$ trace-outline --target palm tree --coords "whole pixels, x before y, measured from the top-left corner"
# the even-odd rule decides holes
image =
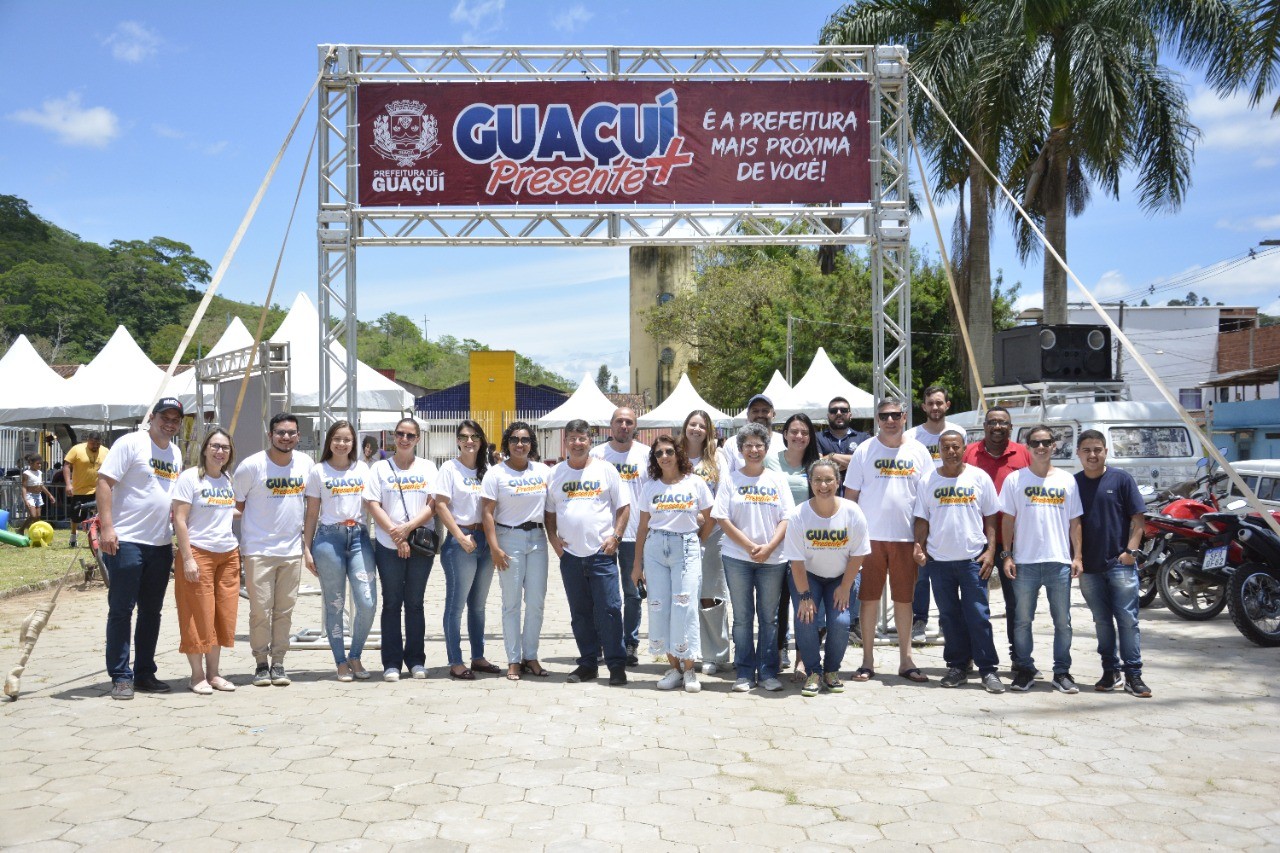
[[[1000,5],[1001,36],[983,46],[988,50],[980,61],[982,98],[1000,115],[1017,116],[1016,125],[1028,129],[1012,140],[1009,175],[1022,191],[1024,206],[1041,221],[1049,243],[1066,259],[1067,215],[1083,212],[1093,183],[1117,198],[1122,173],[1135,172],[1140,205],[1151,211],[1176,211],[1190,186],[1194,141],[1199,133],[1189,120],[1187,99],[1179,78],[1159,63],[1159,47],[1169,43],[1190,64],[1205,63],[1239,49],[1240,22],[1236,5],[1228,0],[1012,0]],[[1044,323],[1066,323],[1066,273],[1047,252],[1044,265]],[[1039,248],[1019,219],[1019,247],[1025,257]]]
[[[1233,61],[1213,63],[1207,77],[1224,92],[1243,86],[1249,91],[1250,106],[1257,106],[1271,91],[1280,89],[1280,0],[1243,0],[1242,11],[1244,18],[1244,47],[1229,59]],[[1280,94],[1271,111],[1272,118],[1280,116]]]

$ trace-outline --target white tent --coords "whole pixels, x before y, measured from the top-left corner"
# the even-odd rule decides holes
[[[292,408],[298,413],[315,412],[319,405],[319,364],[320,352],[318,311],[305,294],[300,292],[285,319],[270,340],[277,343],[288,342],[290,346]],[[413,409],[413,397],[401,387],[362,362],[358,362],[355,380],[357,389],[357,406],[358,410],[401,411]],[[346,361],[346,349],[335,343],[332,348],[339,361]]]
[[[644,429],[682,426],[688,415],[695,410],[703,410],[710,415],[712,428],[718,422],[730,420],[731,416],[710,405],[698,394],[686,374],[682,374],[681,378],[671,395],[655,409],[638,418],[638,427]]]
[[[103,421],[108,422],[138,421],[144,419],[165,375],[165,371],[156,365],[141,349],[124,326],[118,326],[108,342],[88,364],[84,365],[67,381],[66,392],[71,404],[69,414],[86,423]]]
[[[760,393],[769,398],[775,408],[775,412],[780,412],[791,405],[793,390],[779,371],[775,369],[770,381],[764,390]],[[745,408],[733,418],[735,423],[742,424],[747,423],[747,409]]]
[[[613,413],[617,406],[600,391],[590,373],[585,373],[582,382],[565,403],[537,420],[537,427],[544,429],[563,428],[570,420],[579,419],[586,420],[591,426],[600,427],[609,426]]]
[[[776,420],[782,420],[791,415],[802,412],[815,421],[826,421],[828,403],[833,397],[842,396],[850,402],[852,418],[871,418],[874,414],[875,401],[872,395],[849,382],[834,365],[823,348],[819,347],[804,377],[796,383],[784,405],[775,401]]]
[[[0,424],[13,425],[37,425],[67,420],[72,415],[68,410],[71,400],[66,391],[67,381],[49,367],[24,335],[19,335],[0,361],[0,387],[3,391],[3,403],[0,407]],[[86,418],[91,421],[101,421],[101,410]]]
[[[239,317],[233,317],[223,334],[203,357],[208,357],[252,346],[253,336]],[[182,401],[188,413],[195,411],[196,371],[191,369],[173,377],[167,389],[167,395],[175,396]],[[212,388],[206,388],[206,398],[204,404],[204,411],[212,411],[214,406],[211,396]]]

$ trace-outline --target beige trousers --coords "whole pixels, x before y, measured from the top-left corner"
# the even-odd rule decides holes
[[[250,625],[249,638],[251,650],[256,662],[260,664],[269,660],[278,663],[282,661],[289,647],[292,615],[298,595],[302,565],[302,556],[277,557],[256,555],[243,557],[250,604]]]

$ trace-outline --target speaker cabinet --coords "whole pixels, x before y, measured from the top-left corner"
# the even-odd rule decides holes
[[[995,385],[1015,385],[1019,383],[1113,381],[1113,367],[1110,329],[1103,325],[1023,325],[997,333],[994,338]]]

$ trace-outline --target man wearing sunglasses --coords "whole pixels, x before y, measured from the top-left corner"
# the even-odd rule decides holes
[[[1003,541],[1012,544],[1012,552],[1005,550],[997,556],[1005,575],[1012,581],[1016,591],[1013,662],[1015,674],[1011,689],[1022,693],[1030,689],[1034,680],[1032,625],[1040,590],[1045,590],[1054,627],[1053,666],[1053,688],[1069,695],[1079,691],[1070,673],[1071,657],[1070,591],[1072,580],[1082,574],[1081,521],[1082,510],[1078,484],[1072,475],[1051,465],[1057,440],[1051,427],[1038,424],[1026,435],[1032,464],[1009,475],[1001,491]]]
[[[871,436],[866,433],[851,428],[849,424],[851,419],[851,407],[849,401],[842,397],[835,397],[828,404],[828,426],[817,434],[817,441],[820,454],[836,463],[842,472],[846,471],[854,449]]]
[[[844,481],[846,498],[858,502],[866,516],[871,540],[871,552],[863,563],[859,594],[864,634],[873,634],[880,599],[887,579],[894,604],[894,621],[904,636],[912,618],[912,603],[917,572],[914,556],[914,509],[920,483],[935,471],[933,461],[923,444],[905,436],[905,412],[901,402],[885,398],[876,405],[878,434],[860,444],[853,453]],[[899,675],[916,683],[929,680],[913,662],[910,641],[899,641]],[[863,640],[863,666],[856,671],[853,681],[866,681],[874,676],[874,643]]]

